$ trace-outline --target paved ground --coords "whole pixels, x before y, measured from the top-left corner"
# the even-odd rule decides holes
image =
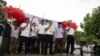
[[[23,54],[17,55],[19,54],[14,54],[10,55],[5,55],[8,56],[73,56],[71,55],[61,54],[63,55],[59,54],[49,55],[44,55],[38,54],[40,55],[34,54],[26,54],[28,55]]]

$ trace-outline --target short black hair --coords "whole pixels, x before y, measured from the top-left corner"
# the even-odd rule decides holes
[[[58,24],[62,24],[62,22],[58,22]]]

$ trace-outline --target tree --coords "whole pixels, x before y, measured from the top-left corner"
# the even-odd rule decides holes
[[[84,18],[84,23],[80,23],[82,24],[80,25],[82,29],[83,29],[87,36],[88,34],[89,36],[93,35],[98,38],[100,38],[100,7],[98,7],[94,9],[91,14],[88,13]]]
[[[7,2],[2,0],[0,0],[0,16],[1,14],[0,20],[0,24],[5,24],[7,21],[7,14],[5,10],[4,9],[4,8],[7,4]]]
[[[77,31],[75,35],[76,37],[76,39],[75,37],[76,41],[84,42],[85,41],[91,41],[89,42],[93,41],[94,37],[94,35],[89,35],[84,32],[80,31]]]
[[[0,0],[0,8],[1,8],[7,5],[7,2],[6,1]]]

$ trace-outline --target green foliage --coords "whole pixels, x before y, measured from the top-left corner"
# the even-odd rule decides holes
[[[98,8],[94,8],[91,14],[90,13],[86,14],[86,16],[84,18],[84,22],[79,24],[81,25],[79,26],[83,29],[83,33],[82,31],[77,31],[75,35],[76,35],[76,40],[79,41],[91,41],[89,42],[94,41],[100,43],[100,7],[96,7]]]
[[[76,40],[79,41],[93,41],[94,38],[95,40],[95,36],[91,35],[87,35],[85,32],[77,31],[75,35],[76,36]]]
[[[4,7],[2,3],[0,3],[0,8],[3,8]]]
[[[0,8],[1,8],[7,5],[7,2],[6,1],[0,0]]]
[[[84,23],[81,23],[80,25],[82,29],[83,29],[87,36],[88,35],[89,36],[94,35],[96,37],[100,38],[100,7],[96,8],[95,8],[90,15],[89,12],[84,18]]]
[[[0,24],[6,24],[7,22],[7,14],[5,10],[3,9],[6,5],[7,4],[6,1],[0,0],[0,14],[2,17],[0,19]]]

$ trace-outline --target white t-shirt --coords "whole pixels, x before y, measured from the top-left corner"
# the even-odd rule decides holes
[[[80,53],[80,49],[76,49],[81,47],[80,46],[80,45],[75,44],[74,47],[75,48],[74,53],[75,55],[79,55]]]
[[[32,31],[31,32],[31,36],[36,36],[37,28],[35,27],[31,27]]]
[[[28,26],[23,30],[22,30],[20,35],[23,36],[27,37],[31,37],[30,34],[31,34],[30,31],[31,33],[30,28],[30,24],[28,24]],[[21,27],[25,27],[27,24],[28,23],[23,23],[22,22]]]
[[[11,26],[11,37],[18,38],[19,30],[18,26],[16,30],[15,28],[12,24]]]
[[[58,38],[63,38],[63,34],[64,32],[62,28],[58,28],[58,26],[55,30],[55,37]]]
[[[39,24],[37,27],[37,30],[39,30],[38,34],[45,34],[45,29],[44,25]]]
[[[84,46],[82,50],[83,50],[83,56],[91,56],[91,51],[92,51],[90,47],[88,46],[89,47]],[[84,53],[84,51],[85,51],[85,52]]]
[[[53,35],[54,30],[55,31],[53,26],[51,26],[46,32],[45,30],[45,34]],[[50,25],[45,25],[45,29],[46,28]]]
[[[75,31],[73,28],[68,29],[70,28],[68,27],[67,26],[66,30],[69,29],[67,32],[67,35],[74,35]]]

